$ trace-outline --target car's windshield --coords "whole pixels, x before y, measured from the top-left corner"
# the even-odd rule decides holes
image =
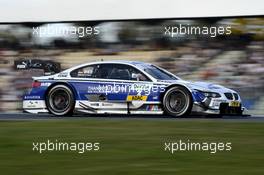
[[[153,65],[148,65],[150,66],[146,66],[144,69],[144,71],[151,75],[153,77],[159,80],[178,80],[178,78],[177,77],[172,75],[161,69]]]

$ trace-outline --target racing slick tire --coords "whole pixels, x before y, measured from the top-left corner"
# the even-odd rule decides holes
[[[193,104],[192,96],[188,89],[185,88],[180,86],[176,86],[172,87],[166,91],[164,96],[163,99],[163,104],[164,112],[174,117],[179,117],[187,115],[191,112]]]
[[[67,115],[71,115],[73,112],[75,104],[74,95],[72,91],[68,86],[60,84],[56,85],[49,90],[47,94],[46,103],[48,111],[53,114],[59,116]]]

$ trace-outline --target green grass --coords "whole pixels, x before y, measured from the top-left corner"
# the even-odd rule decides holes
[[[264,174],[264,123],[211,120],[161,120],[121,119],[111,120],[97,118],[97,119],[64,120],[32,121],[0,121],[0,174],[15,175],[42,175],[53,174],[57,175],[64,174],[75,175],[85,174],[98,175],[96,174],[119,175],[143,175],[178,174],[183,175],[192,174],[237,175],[235,174],[244,175]],[[42,142],[48,139],[71,142],[100,142],[100,152],[87,152],[83,154],[79,154],[75,152],[45,152],[41,154],[32,151],[32,142]],[[173,154],[164,151],[164,142],[175,141],[188,139],[194,142],[232,142],[232,152],[217,152],[215,155],[208,152],[176,152]]]

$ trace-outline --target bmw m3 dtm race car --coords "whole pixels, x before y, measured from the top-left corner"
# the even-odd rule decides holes
[[[79,65],[49,76],[33,77],[32,89],[25,94],[23,98],[23,110],[30,113],[51,113],[58,116],[69,115],[78,112],[92,114],[167,114],[176,117],[192,114],[228,114],[242,115],[244,109],[239,94],[235,91],[219,85],[203,82],[192,82],[186,81],[159,67],[151,64],[134,61],[103,61]]]

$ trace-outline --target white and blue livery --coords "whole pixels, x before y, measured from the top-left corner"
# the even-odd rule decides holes
[[[244,109],[239,94],[235,91],[222,86],[210,83],[200,82],[191,82],[183,80],[171,73],[157,66],[147,63],[132,61],[103,61],[79,65],[50,76],[33,77],[32,89],[24,95],[23,102],[23,110],[30,113],[51,113],[58,116],[69,115],[75,113],[102,114],[167,114],[176,117],[185,116],[189,114],[214,114],[227,115],[231,114],[238,115],[242,115]]]

